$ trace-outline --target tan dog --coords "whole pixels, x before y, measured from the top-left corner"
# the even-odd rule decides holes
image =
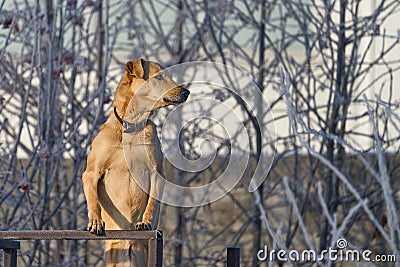
[[[88,209],[88,230],[92,233],[100,235],[106,230],[151,230],[157,227],[159,211],[159,202],[151,196],[160,196],[162,189],[160,179],[156,179],[157,173],[162,173],[162,163],[163,157],[155,126],[148,118],[153,110],[170,105],[176,105],[187,100],[190,91],[180,87],[162,72],[162,68],[156,63],[140,59],[126,63],[125,72],[116,90],[115,97],[113,104],[114,110],[109,116],[106,122],[102,125],[98,134],[93,141],[91,150],[88,156],[87,167],[82,178]],[[138,241],[114,240],[116,241],[106,241],[106,260],[107,266],[147,266],[147,250],[144,242]],[[135,182],[140,181],[141,186],[146,188],[151,197]]]

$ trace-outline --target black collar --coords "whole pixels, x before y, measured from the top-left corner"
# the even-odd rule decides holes
[[[117,119],[118,120],[125,130],[124,129],[124,133],[133,133],[142,131],[145,128],[146,124],[146,120],[136,123],[132,123],[125,121],[121,118],[117,112],[116,107],[114,107],[114,114]]]

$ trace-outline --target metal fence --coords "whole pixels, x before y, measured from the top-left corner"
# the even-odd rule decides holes
[[[110,230],[106,231],[105,235],[97,236],[92,234],[87,231],[65,230],[37,230],[33,231],[0,231],[0,249],[3,249],[4,253],[4,260],[3,258],[4,267],[17,267],[17,252],[20,248],[20,240],[148,240],[148,266],[156,266],[157,267],[162,266],[163,250],[163,239],[161,231],[138,231]],[[240,267],[240,247],[227,247],[227,267]]]
[[[163,244],[162,232],[158,231],[142,231],[108,230],[105,235],[97,236],[92,234],[87,231],[65,230],[59,230],[55,231],[47,230],[38,230],[36,231],[0,231],[0,249],[4,249],[4,258],[3,262],[5,267],[13,267],[17,266],[17,250],[20,249],[20,244],[19,240],[148,240],[148,266],[162,266]]]

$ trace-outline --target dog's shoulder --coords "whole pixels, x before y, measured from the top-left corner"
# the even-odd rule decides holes
[[[119,127],[112,123],[108,123],[106,122],[100,127],[99,131],[93,140],[92,147],[93,148],[97,146],[106,146],[104,145],[111,146],[120,145],[122,140],[122,127]]]

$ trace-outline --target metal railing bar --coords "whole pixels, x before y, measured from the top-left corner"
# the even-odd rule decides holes
[[[108,240],[112,239],[119,240],[144,240],[155,239],[160,238],[160,231],[141,231],[119,230],[107,230],[105,235],[98,236],[91,233],[87,231],[69,230],[28,230],[26,231],[0,231],[0,240]]]

